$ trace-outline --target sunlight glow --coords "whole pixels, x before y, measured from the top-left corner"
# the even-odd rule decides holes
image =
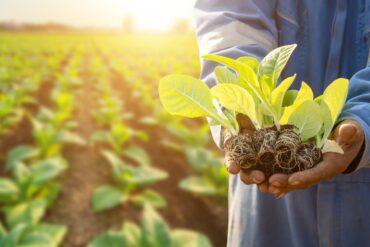
[[[131,15],[134,19],[135,27],[140,30],[166,30],[172,26],[176,19],[180,18],[191,19],[192,8],[195,0],[100,0],[65,0],[61,1],[53,0],[0,0],[0,21],[30,22],[32,23],[55,22],[76,26],[86,26],[107,27],[120,28],[124,16]]]

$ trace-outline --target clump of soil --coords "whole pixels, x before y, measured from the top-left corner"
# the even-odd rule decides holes
[[[313,167],[322,160],[322,154],[320,149],[313,144],[303,143],[295,127],[291,125],[283,125],[278,131],[275,126],[254,131],[255,132],[245,132],[231,137],[226,141],[224,146],[227,159],[232,160],[243,169],[257,169],[263,171],[267,177],[268,177],[276,173],[283,173],[287,174],[312,168]]]

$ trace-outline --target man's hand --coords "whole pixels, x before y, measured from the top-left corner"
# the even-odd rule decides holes
[[[266,178],[263,172],[262,172],[258,170],[241,170],[239,166],[234,163],[233,160],[229,159],[226,152],[225,161],[226,167],[229,173],[234,175],[239,173],[240,171],[240,178],[244,183],[249,185],[252,184],[257,184],[261,192],[267,192],[268,188]],[[240,128],[240,132],[245,133],[247,132],[252,133],[255,131],[253,124],[248,117],[241,115],[241,114],[237,116],[237,118]],[[225,143],[231,136],[230,132],[225,132],[223,138]]]
[[[352,161],[355,159],[359,152],[364,141],[364,133],[359,123],[353,120],[345,120],[338,125],[335,129],[333,135],[334,140],[342,147],[344,154],[332,153],[325,153],[323,156],[323,161],[318,164],[314,168],[288,175],[282,174],[275,174],[270,177],[269,181],[268,192],[275,194],[275,196],[279,198],[291,191],[299,189],[305,189],[322,181],[326,180],[330,180],[337,175],[345,171]]]

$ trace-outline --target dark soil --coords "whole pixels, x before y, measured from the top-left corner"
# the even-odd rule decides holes
[[[296,129],[291,125],[280,126],[282,127],[278,131],[275,126],[258,130],[251,132],[242,133],[231,137],[226,141],[225,146],[226,157],[233,161],[243,169],[257,169],[263,171],[268,178],[273,174],[278,173],[290,174],[298,171],[302,171],[313,167],[322,160],[322,154],[320,149],[313,144],[302,143],[302,141]]]

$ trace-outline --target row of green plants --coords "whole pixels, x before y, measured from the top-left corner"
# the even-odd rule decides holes
[[[226,202],[228,185],[228,176],[221,158],[218,154],[207,147],[210,141],[209,136],[209,128],[207,124],[202,121],[201,126],[191,126],[181,118],[173,116],[167,113],[160,104],[157,91],[157,84],[161,77],[170,71],[176,71],[181,74],[185,72],[195,75],[198,73],[199,69],[197,54],[179,54],[182,52],[165,45],[158,45],[154,51],[148,47],[142,48],[146,53],[139,56],[135,50],[130,48],[135,44],[127,41],[124,48],[121,43],[110,46],[113,51],[123,50],[122,54],[112,54],[106,46],[101,48],[105,55],[112,58],[111,66],[123,76],[130,85],[134,95],[139,101],[144,103],[146,107],[152,110],[153,115],[140,118],[141,123],[153,126],[161,126],[175,138],[161,141],[163,145],[181,153],[185,156],[187,162],[195,174],[182,180],[179,185],[180,188],[195,194],[204,195],[218,198]],[[157,53],[161,55],[156,56],[152,53]],[[184,49],[190,51],[194,49]]]
[[[100,152],[111,166],[114,184],[101,186],[94,192],[92,204],[94,211],[98,213],[108,209],[114,208],[124,203],[129,202],[138,207],[144,209],[140,226],[131,222],[125,222],[120,230],[104,232],[91,241],[88,247],[134,246],[147,247],[157,246],[170,247],[193,246],[205,247],[212,246],[207,237],[195,231],[181,229],[171,230],[166,222],[154,208],[165,208],[168,204],[164,198],[150,187],[168,176],[166,172],[152,166],[148,153],[137,145],[132,144],[133,139],[138,138],[145,142],[149,139],[147,133],[130,128],[126,123],[128,119],[135,116],[126,112],[124,102],[117,96],[112,87],[109,67],[105,65],[97,54],[93,54],[92,65],[92,77],[96,79],[96,87],[99,97],[97,109],[91,113],[100,129],[92,135],[91,140],[95,143],[105,143],[105,148]]]
[[[0,117],[2,120],[0,123],[0,136],[4,135],[10,131],[24,116],[25,112],[25,105],[36,104],[32,94],[36,92],[40,87],[42,82],[53,76],[50,72],[56,70],[67,53],[53,52],[46,54],[36,53],[31,50],[19,52],[19,51],[4,48],[0,50]],[[35,72],[34,68],[38,68]]]
[[[56,76],[50,97],[51,105],[47,107],[41,102],[37,102],[39,109],[35,116],[28,110],[25,114],[32,124],[33,145],[18,145],[7,154],[6,166],[7,176],[0,177],[0,205],[2,209],[4,222],[0,224],[0,247],[29,247],[33,246],[42,247],[55,247],[60,245],[67,231],[66,226],[46,223],[42,220],[46,212],[53,204],[57,198],[61,188],[58,178],[69,166],[62,155],[62,147],[67,143],[84,145],[85,141],[72,131],[77,126],[72,119],[74,107],[74,98],[72,92],[73,88],[68,86],[62,86],[61,80],[68,81],[70,68],[75,67],[77,62],[67,65],[61,74]],[[71,60],[79,61],[80,57],[75,57]]]
[[[138,138],[144,141],[148,141],[148,136],[145,132],[132,129],[127,125],[126,121],[131,114],[123,114],[125,110],[122,100],[118,98],[112,87],[110,80],[110,72],[97,54],[92,53],[93,56],[91,70],[92,76],[96,81],[96,87],[98,94],[98,105],[97,109],[92,111],[92,115],[100,128],[92,135],[91,140],[95,143],[106,143],[105,148],[101,152],[102,156],[106,159],[111,166],[114,184],[101,186],[95,191],[92,204],[95,212],[100,212],[112,208],[129,201],[140,207],[146,204],[150,204],[155,207],[162,208],[166,206],[166,200],[159,194],[148,187],[166,178],[167,173],[151,165],[150,157],[145,150],[136,145],[132,145],[132,139]]]

